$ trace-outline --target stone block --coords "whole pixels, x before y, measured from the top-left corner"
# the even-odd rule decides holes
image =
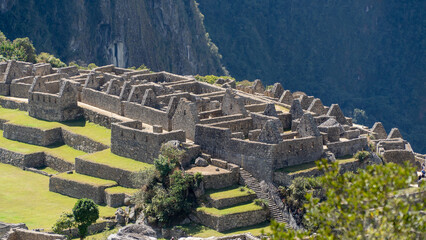
[[[41,146],[47,146],[59,143],[63,143],[62,136],[61,128],[44,129],[29,127],[15,124],[8,122],[3,125],[3,136],[8,139]]]

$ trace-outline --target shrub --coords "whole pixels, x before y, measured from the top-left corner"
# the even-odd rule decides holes
[[[220,78],[235,80],[233,77],[227,76],[221,76],[209,75],[203,76],[197,75],[196,74],[195,79],[202,82],[206,82],[212,84],[213,84]]]
[[[254,204],[262,207],[263,208],[267,208],[269,204],[267,200],[263,199],[255,199],[254,202]]]
[[[172,147],[163,145],[161,149],[161,153],[158,158],[154,160],[154,164],[155,168],[151,168],[134,175],[133,181],[137,186],[141,186],[141,190],[133,196],[132,200],[138,208],[142,208],[145,215],[150,223],[157,223],[161,225],[169,225],[173,222],[185,216],[189,213],[195,202],[195,198],[192,190],[198,187],[203,178],[201,174],[197,172],[194,176],[185,173],[179,170],[179,159],[183,156],[183,152]]]
[[[63,213],[53,226],[52,229],[53,232],[59,234],[64,234],[65,231],[68,231],[67,239],[72,239],[72,235],[71,230],[72,228],[76,227],[76,223],[74,217],[75,216],[71,213]]]
[[[363,161],[370,156],[370,153],[367,151],[358,151],[354,156],[354,158],[358,160],[359,161]]]
[[[39,63],[49,63],[53,66],[51,67],[59,68],[68,66],[59,59],[48,53],[42,52],[36,58],[36,62]]]
[[[22,50],[23,56],[21,56],[19,60],[35,63],[36,61],[36,52],[34,47],[32,43],[29,39],[28,37],[24,38],[18,38],[13,41],[13,47],[16,49],[20,49],[21,52]]]

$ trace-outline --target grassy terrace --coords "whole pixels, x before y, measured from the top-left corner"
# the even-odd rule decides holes
[[[222,233],[215,230],[202,225],[200,225],[193,223],[185,225],[180,226],[180,228],[184,230],[185,232],[194,237],[204,238],[213,237],[211,236],[218,237],[227,236],[245,233],[249,232],[255,236],[260,236],[262,232],[262,230],[266,233],[270,232],[271,230],[269,226],[270,224],[269,222],[265,222],[263,223],[247,227],[233,229]]]
[[[62,213],[71,211],[77,199],[65,196],[57,193],[49,192],[49,178],[40,174],[24,171],[16,167],[9,165],[0,163],[0,214],[0,222],[16,223],[25,222],[30,229],[39,228],[50,229]],[[100,216],[113,216],[116,209],[108,207],[104,207],[100,206]]]
[[[153,165],[146,163],[127,158],[116,155],[112,153],[110,149],[107,149],[102,151],[82,156],[81,159],[110,166],[113,167],[135,172],[144,169],[148,168],[153,166]]]
[[[276,171],[287,173],[290,175],[295,174],[311,171],[317,169],[316,163],[314,162],[309,162],[311,163],[307,163],[293,166],[287,167],[278,170]],[[350,155],[339,158],[336,159],[336,160],[338,164],[342,164],[352,162],[358,161],[352,156]]]
[[[209,190],[205,193],[212,199],[217,200],[222,199],[239,197],[253,195],[251,194],[255,194],[254,191],[246,187],[234,186],[223,189],[215,190]],[[243,190],[245,191],[241,191],[241,187]]]
[[[120,186],[115,186],[117,187],[113,187],[105,189],[105,193],[106,192],[110,194],[124,193],[128,195],[132,195],[139,191],[139,189],[135,189],[122,187]]]
[[[246,212],[260,210],[262,209],[262,207],[257,205],[253,202],[249,203],[246,203],[227,208],[221,209],[212,208],[206,207],[201,207],[197,208],[197,211],[202,211],[209,214],[217,216],[229,215],[232,214]]]
[[[42,129],[42,130],[46,130],[60,127],[76,134],[82,135],[87,137],[95,141],[102,143],[106,145],[110,145],[111,131],[106,128],[83,120],[66,122],[54,122],[37,119],[29,116],[28,112],[22,111],[15,109],[8,109],[0,107],[0,118],[8,121],[14,124],[24,126]]]
[[[59,178],[77,182],[85,184],[87,184],[95,186],[99,186],[111,187],[116,185],[118,184],[114,181],[102,179],[80,174],[74,172],[73,174],[62,173],[55,176]]]
[[[15,152],[25,154],[40,152],[44,152],[48,154],[59,158],[71,163],[74,163],[75,157],[87,154],[82,151],[76,150],[66,145],[55,145],[46,147],[38,146],[20,142],[7,139],[3,137],[3,132],[4,131],[0,130],[0,147]]]
[[[284,113],[288,113],[290,110],[287,108],[279,105],[275,105],[276,110],[278,111],[282,111]]]

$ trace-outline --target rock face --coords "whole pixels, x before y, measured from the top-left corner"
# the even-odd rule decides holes
[[[214,47],[207,37],[200,13],[194,0],[186,1],[155,0],[129,1],[106,0],[86,1],[81,0],[61,2],[57,1],[37,0],[0,0],[0,28],[8,38],[12,39],[25,36],[30,38],[39,52],[49,52],[59,57],[66,62],[82,60],[86,63],[94,62],[98,65],[113,64],[120,67],[128,67],[145,65],[156,71],[164,70],[180,74],[223,74],[218,54],[213,51]],[[32,22],[31,28],[21,25]]]

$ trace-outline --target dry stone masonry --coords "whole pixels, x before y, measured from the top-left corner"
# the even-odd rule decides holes
[[[370,149],[383,156],[383,161],[401,163],[407,160],[417,166],[424,158],[414,152],[395,127],[388,136],[381,123],[376,123],[373,128],[352,124],[352,119],[345,117],[339,105],[324,106],[320,99],[298,92],[292,93],[277,82],[270,90],[266,90],[261,80],[255,80],[252,86],[237,85],[233,80],[218,79],[215,85],[197,81],[193,76],[181,76],[165,72],[152,72],[119,68],[111,65],[97,68],[90,71],[80,70],[75,67],[53,68],[48,64],[34,64],[16,61],[0,62],[0,96],[0,104],[6,108],[17,108],[28,111],[29,115],[39,119],[58,122],[83,119],[111,128],[111,146],[105,145],[59,128],[40,130],[1,120],[0,115],[0,128],[5,138],[42,146],[54,144],[65,144],[88,153],[107,151],[133,161],[151,164],[158,155],[162,144],[173,144],[186,151],[182,164],[190,173],[201,172],[205,175],[205,188],[217,189],[231,186],[238,183],[241,168],[259,181],[286,184],[289,176],[276,172],[290,167],[313,162],[325,157],[331,159],[354,155],[357,151]],[[104,189],[118,185],[125,188],[135,187],[130,182],[129,177],[132,171],[89,161],[83,157],[76,160],[76,166],[57,163],[59,172],[75,169],[77,173],[87,177],[87,182],[70,181],[63,173],[51,178],[50,190],[74,197],[91,197],[98,202],[118,206],[125,200],[122,193],[106,193]],[[207,224],[221,230],[258,223],[252,219],[266,219],[267,211],[262,210],[252,214],[248,213],[225,217],[223,221],[204,213],[198,214]],[[37,167],[48,162],[53,166],[56,160],[43,154],[17,154],[0,147],[0,161],[22,167]],[[94,186],[90,184],[90,177],[109,179],[105,185]]]

